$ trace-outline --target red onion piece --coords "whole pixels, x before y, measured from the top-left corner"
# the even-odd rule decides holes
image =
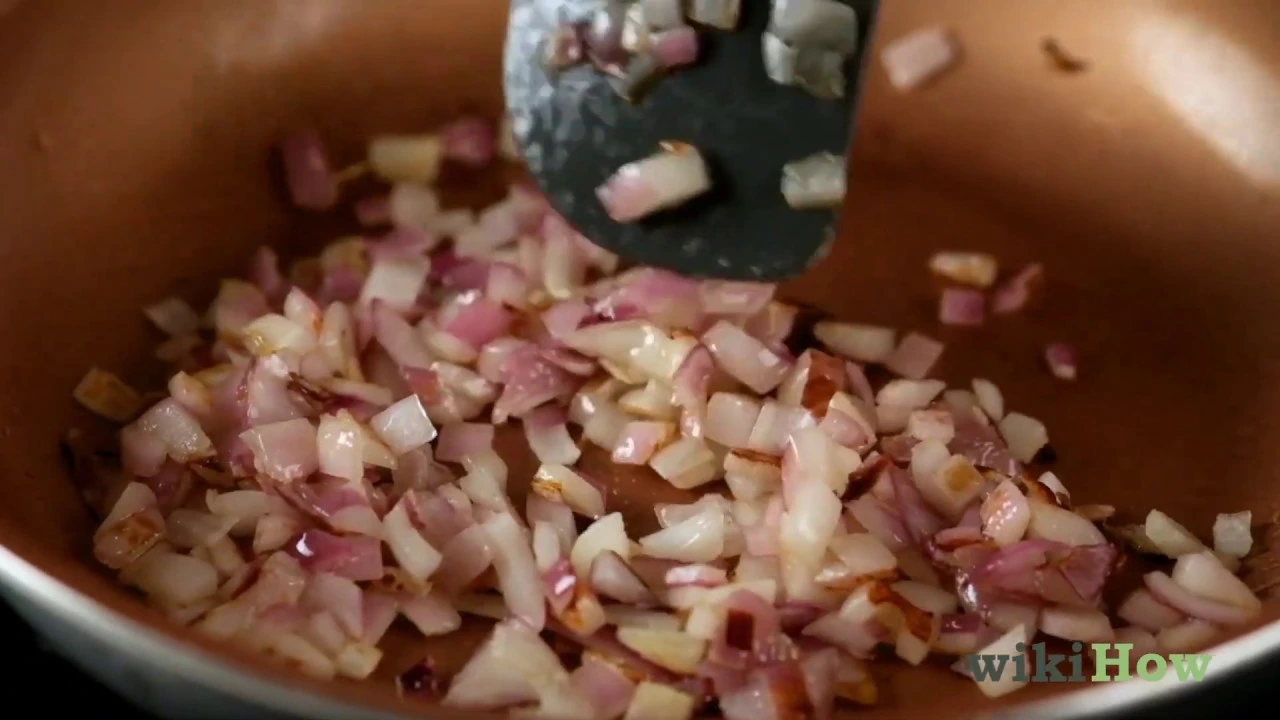
[[[660,64],[664,67],[670,69],[676,68],[696,62],[699,48],[697,31],[688,26],[671,29],[660,33],[653,38],[652,52]]]
[[[947,288],[942,293],[939,309],[939,320],[943,325],[964,326],[974,326],[981,325],[984,319],[985,297],[982,293],[976,290],[957,288]]]
[[[758,393],[767,393],[777,387],[788,369],[788,363],[738,327],[724,321],[719,321],[702,336],[703,344],[711,353],[722,369]]]
[[[547,404],[529,413],[524,417],[523,422],[526,439],[540,462],[554,464],[571,465],[579,459],[581,452],[570,436],[566,424],[566,417],[563,409],[555,405]]]
[[[441,130],[440,137],[443,144],[443,154],[446,159],[472,167],[482,168],[488,165],[494,160],[496,152],[496,130],[489,120],[479,117],[468,117],[454,121]]]
[[[1024,307],[1030,301],[1034,286],[1043,281],[1044,269],[1040,263],[1034,263],[1026,266],[993,293],[991,307],[993,312],[997,314],[1008,314],[1016,312]]]
[[[880,54],[891,84],[899,91],[909,91],[921,86],[942,73],[958,61],[960,51],[956,40],[945,28],[931,27],[914,31],[889,43]]]
[[[703,158],[696,148],[684,143],[670,142],[664,144],[662,151],[648,158],[625,165],[597,189],[597,195],[609,217],[617,222],[632,222],[652,214],[681,204],[709,190],[712,184]]]
[[[1075,380],[1077,376],[1077,356],[1075,348],[1068,344],[1059,342],[1049,344],[1045,349],[1045,360],[1052,374],[1057,378],[1063,380]]]
[[[924,335],[912,332],[906,335],[890,355],[884,359],[885,367],[896,374],[909,379],[919,380],[925,378],[944,351],[943,344]]]
[[[296,133],[281,142],[280,149],[283,156],[286,177],[292,201],[297,207],[310,210],[326,210],[333,206],[338,198],[338,186],[337,179],[333,172],[322,140],[317,131],[309,130]]]
[[[383,566],[379,540],[375,538],[360,536],[339,537],[320,530],[312,529],[304,532],[290,550],[303,567],[314,572],[327,572],[356,581],[376,580],[383,576]]]

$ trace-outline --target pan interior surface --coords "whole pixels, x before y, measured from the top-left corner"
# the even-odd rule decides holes
[[[1054,467],[1078,503],[1108,503],[1141,516],[1155,506],[1207,538],[1216,513],[1252,510],[1257,548],[1270,553],[1269,522],[1280,501],[1280,327],[1266,314],[1280,305],[1280,35],[1269,0],[1096,3],[938,0],[930,3],[885,3],[880,43],[919,27],[944,23],[965,47],[963,64],[916,93],[896,94],[876,61],[868,78],[841,235],[827,260],[783,292],[844,318],[934,333],[949,344],[939,373],[953,384],[984,376],[999,384],[1011,406],[1045,421],[1059,459]],[[428,650],[456,668],[484,634],[479,622],[426,648],[409,634],[393,637],[379,674],[368,683],[315,683],[273,663],[206,642],[166,622],[96,566],[89,552],[93,523],[59,458],[58,441],[71,426],[99,436],[111,431],[72,403],[69,392],[90,365],[112,370],[138,387],[159,387],[164,375],[150,353],[157,339],[138,309],[175,293],[202,308],[223,276],[239,274],[256,246],[269,243],[289,258],[353,228],[350,218],[301,216],[288,209],[270,149],[290,129],[317,127],[343,162],[357,160],[370,133],[426,130],[461,112],[501,114],[500,69],[506,5],[498,1],[199,0],[180,2],[40,0],[16,3],[0,19],[0,335],[0,544],[87,603],[255,677],[337,701],[316,711],[316,717],[356,717],[341,708],[412,714],[389,679]],[[1047,268],[1046,296],[1033,311],[965,331],[939,329],[926,260],[939,249],[991,251],[1007,271],[1037,260]],[[1121,696],[1176,690],[1039,684],[995,704],[942,665],[905,669],[885,664],[879,707],[857,711],[857,717],[959,717],[1063,695],[1079,701],[1050,708],[1068,713],[1122,702]],[[638,528],[652,523],[651,505],[682,496],[672,488],[618,477],[618,497]],[[1082,355],[1079,381],[1056,382],[1044,368],[1040,349],[1053,340],[1073,342]],[[1224,662],[1280,643],[1280,631],[1267,625],[1222,650]],[[1048,36],[1088,62],[1084,73],[1056,71],[1041,48]],[[530,478],[533,460],[522,444],[506,437],[513,486]],[[451,188],[459,202],[492,203],[504,188],[476,181]],[[1264,625],[1280,615],[1280,605],[1267,596]],[[478,717],[441,710],[436,717]]]

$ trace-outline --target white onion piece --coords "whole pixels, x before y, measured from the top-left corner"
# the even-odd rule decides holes
[[[388,307],[400,312],[406,312],[411,308],[425,285],[430,268],[429,260],[424,257],[402,255],[390,256],[383,255],[374,262],[363,287],[358,302],[362,305],[380,301],[386,303]]]
[[[541,463],[568,465],[577,462],[581,455],[581,451],[573,441],[566,426],[563,411],[555,406],[544,406],[533,411],[523,418],[523,426],[527,442]]]
[[[1027,533],[1028,537],[1054,541],[1073,546],[1086,546],[1104,543],[1106,539],[1093,523],[1075,513],[1052,504],[1031,500],[1029,503],[1031,511],[1031,518]]]
[[[846,158],[827,152],[819,152],[783,165],[780,190],[789,206],[797,210],[832,208],[840,207],[846,194]],[[832,6],[849,8],[831,3]]]
[[[1214,550],[1230,557],[1243,558],[1247,556],[1252,549],[1253,541],[1251,530],[1252,516],[1250,510],[1232,514],[1224,513],[1217,515],[1213,528]]]
[[[891,328],[830,321],[819,321],[813,328],[814,335],[826,348],[842,356],[864,363],[880,363],[890,356],[896,345],[896,331]]]
[[[1164,513],[1153,509],[1148,515],[1143,526],[1144,534],[1159,551],[1169,557],[1175,559],[1185,555],[1201,552],[1206,547],[1191,532]]]
[[[647,556],[686,562],[711,562],[720,556],[723,551],[725,542],[725,524],[724,511],[718,507],[709,506],[696,515],[677,524],[644,537],[639,541],[643,551]]]
[[[605,551],[611,551],[616,554],[624,561],[629,562],[631,557],[631,543],[626,534],[623,518],[620,513],[615,512],[600,518],[585,529],[579,536],[574,544],[569,557],[575,573],[578,577],[586,579],[590,577],[591,568],[596,556]]]
[[[916,607],[933,615],[943,615],[957,612],[959,600],[953,592],[937,587],[911,580],[904,580],[893,583],[889,588],[899,595]]]
[[[604,516],[605,506],[603,497],[598,489],[571,469],[563,465],[553,464],[542,464],[538,470],[531,485],[531,490],[543,498],[557,502],[562,502],[578,514],[593,518]]]
[[[170,457],[179,462],[190,462],[212,456],[214,452],[212,443],[195,418],[175,400],[171,398],[160,402],[145,412],[136,422],[138,429],[155,435],[165,443]]]
[[[591,564],[589,575],[589,581],[592,588],[601,595],[631,605],[650,605],[655,603],[656,599],[652,592],[630,566],[616,553],[611,550],[604,550],[596,555]]]
[[[169,297],[161,301],[146,307],[143,311],[146,317],[159,329],[171,337],[178,337],[194,333],[201,327],[201,320],[199,316],[186,301],[177,297]]]
[[[768,393],[778,386],[789,368],[789,363],[737,326],[722,320],[713,325],[702,337],[703,344],[711,352],[719,366],[726,372],[756,392],[762,394]]]
[[[934,254],[929,261],[929,267],[932,272],[948,280],[983,289],[991,287],[995,282],[998,271],[998,265],[995,257],[987,253],[954,251],[943,251]]]
[[[692,145],[676,142],[664,142],[660,152],[647,158],[624,165],[597,189],[597,195],[607,214],[615,221],[625,223],[635,221],[657,212],[680,205],[710,189],[711,183],[709,172],[699,151]]]
[[[706,417],[704,423],[704,434],[707,439],[730,448],[745,448],[749,443],[751,432],[760,413],[761,404],[756,399],[735,393],[722,393],[713,394],[708,402]]]
[[[1131,624],[1153,632],[1176,626],[1186,619],[1183,614],[1160,601],[1147,588],[1139,588],[1134,591],[1121,603],[1116,612],[1117,617]]]
[[[1046,427],[1039,420],[1017,412],[1010,412],[1000,420],[998,426],[1001,436],[1005,439],[1010,451],[1019,461],[1028,463],[1033,461],[1038,452],[1047,445],[1049,440]]]
[[[189,555],[178,554],[157,548],[133,563],[128,569],[128,581],[165,606],[178,607],[189,605],[213,596],[217,592],[218,574],[212,565]]]
[[[1004,415],[1004,401],[1002,393],[994,383],[984,379],[973,379],[972,384],[973,390],[977,398],[978,405],[986,416],[997,423]]]
[[[1040,612],[1039,629],[1047,635],[1067,640],[1089,643],[1112,641],[1115,633],[1106,614],[1097,610],[1080,608],[1048,607]]]
[[[931,440],[945,444],[951,442],[955,434],[954,422],[950,413],[944,410],[926,410],[913,410],[908,417],[906,429],[908,435],[922,441]]]
[[[650,459],[649,466],[660,476],[676,488],[690,489],[710,482],[716,478],[720,468],[715,455],[700,438],[693,437],[685,437],[665,447]]]
[[[178,548],[187,549],[209,546],[226,536],[235,525],[238,519],[184,508],[177,508],[171,512],[166,519],[165,530],[167,540]]]
[[[983,533],[999,547],[1008,547],[1022,540],[1031,522],[1031,509],[1026,497],[1012,481],[1005,479],[983,500],[980,510]]]
[[[241,330],[241,340],[246,350],[259,357],[268,357],[284,351],[303,353],[314,347],[315,337],[310,330],[282,315],[276,314],[266,314],[252,321]]]
[[[438,568],[442,560],[442,555],[428,543],[414,526],[410,518],[406,499],[401,499],[386,515],[383,521],[386,542],[400,567],[417,580],[422,581]]]
[[[566,341],[572,348],[642,376],[622,378],[629,382],[640,382],[647,378],[669,384],[684,361],[697,345],[697,341],[689,337],[674,338],[652,323],[645,321],[628,320],[619,322],[603,323],[577,329]]]
[[[1162,630],[1156,635],[1157,650],[1166,653],[1184,653],[1202,650],[1213,642],[1221,633],[1221,629],[1216,625],[1197,619],[1190,619],[1180,625]]]
[[[617,630],[616,638],[621,644],[647,660],[668,670],[681,674],[694,674],[707,651],[707,641],[678,631],[668,631],[630,627],[624,627]]]
[[[318,467],[321,472],[357,483],[363,478],[363,433],[357,421],[346,411],[341,411],[336,415],[325,415],[320,418],[316,438]]]
[[[944,351],[944,345],[936,340],[919,333],[911,332],[904,336],[894,350],[883,361],[884,366],[890,371],[905,378],[920,380],[927,376]]]
[[[670,443],[677,434],[675,425],[668,422],[634,421],[626,424],[620,434],[612,453],[613,463],[628,465],[645,465],[660,448]]]
[[[935,399],[945,388],[945,383],[937,380],[920,380],[898,379],[891,381],[882,387],[876,396],[876,405],[900,408],[909,411],[920,409],[925,407]]]
[[[1015,679],[1013,658],[1025,654],[1025,648],[1030,642],[1030,634],[1027,626],[1019,625],[977,652],[977,657],[988,656],[1010,659],[998,678],[974,679],[980,690],[988,697],[994,698],[1003,696],[1022,688],[1028,683],[1028,678]],[[1029,662],[1024,659],[1024,667],[1030,667]],[[1024,648],[1023,652],[1017,651],[1019,646]]]
[[[504,708],[536,701],[556,687],[569,686],[569,678],[553,650],[537,636],[537,631],[516,620],[508,620],[497,624],[489,638],[453,679],[442,703],[448,706],[479,710]],[[541,601],[540,591],[536,597]]]
[[[1179,557],[1171,574],[1173,581],[1187,590],[1199,596],[1229,605],[1241,608],[1255,615],[1261,611],[1261,602],[1245,583],[1225,568],[1219,560],[1208,550]]]
[[[881,57],[891,84],[898,91],[911,91],[939,75],[957,62],[959,58],[959,47],[953,36],[945,28],[931,27],[914,31],[889,43],[881,52]]]
[[[1053,472],[1045,472],[1040,475],[1038,482],[1046,487],[1054,493],[1059,504],[1064,505],[1068,504],[1070,497],[1070,493],[1058,477]]]
[[[672,420],[678,417],[679,411],[673,401],[673,389],[656,381],[650,380],[644,387],[629,391],[618,398],[618,406],[623,410],[633,415],[656,420]]]
[[[398,401],[369,420],[370,427],[394,454],[399,456],[427,444],[436,437],[437,432],[419,398],[415,395],[410,395]]]
[[[316,437],[316,428],[308,419],[297,419],[263,425],[245,431],[239,436],[253,452],[255,469],[261,473],[283,482],[297,481],[306,478],[319,468]]]
[[[898,567],[898,560],[887,546],[871,533],[851,533],[834,537],[830,544],[830,549],[839,559],[850,576],[856,578],[876,576],[888,573]]]
[[[663,684],[643,680],[637,687],[624,716],[622,720],[689,720],[693,717],[696,707],[695,697]]]
[[[493,567],[498,579],[498,585],[507,606],[513,615],[534,631],[542,630],[546,617],[546,610],[540,578],[529,541],[524,531],[510,514],[496,513],[482,524],[489,538],[493,552]]]

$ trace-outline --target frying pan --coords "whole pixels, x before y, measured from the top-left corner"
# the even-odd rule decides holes
[[[842,232],[830,258],[785,293],[851,318],[905,327],[932,321],[928,297],[903,289],[940,247],[991,251],[1010,266],[1042,260],[1050,279],[1044,304],[1032,313],[951,337],[942,372],[948,380],[990,376],[1027,412],[1047,421],[1060,457],[1056,468],[1079,502],[1106,502],[1142,513],[1155,505],[1204,536],[1216,513],[1249,509],[1260,522],[1271,517],[1279,498],[1280,325],[1269,315],[1280,303],[1280,34],[1271,0],[935,0],[885,3],[879,41],[934,22],[952,27],[965,45],[964,65],[920,92],[896,94],[879,71],[871,73]],[[390,647],[382,675],[364,683],[323,683],[194,636],[149,610],[90,560],[91,519],[58,457],[58,441],[68,427],[97,427],[70,399],[70,390],[90,364],[117,370],[138,386],[159,380],[140,306],[171,294],[207,301],[218,277],[236,273],[257,243],[272,242],[285,253],[311,247],[340,228],[290,213],[268,160],[271,143],[291,128],[316,125],[349,160],[369,133],[425,129],[463,110],[500,114],[500,60],[507,5],[499,0],[112,0],[43,0],[15,4],[0,19],[0,480],[0,586],[5,597],[62,652],[118,689],[171,717],[470,718],[476,715],[399,701],[388,678],[424,650],[405,637]],[[1132,709],[1196,686],[1159,683],[1036,686],[991,705],[967,681],[936,667],[885,672],[881,705],[860,717],[1065,717]],[[1210,679],[1280,654],[1280,603],[1268,598],[1265,617],[1214,647]],[[1037,349],[1058,338],[1076,343],[1083,357],[1080,381],[1069,385],[1048,379]],[[1056,71],[1040,49],[1049,35],[1089,64],[1081,74]],[[480,627],[430,649],[456,664],[482,633]],[[622,492],[633,514],[664,492],[650,482]],[[512,478],[529,477],[528,458],[512,450]],[[493,200],[498,188],[476,188],[470,200]],[[1259,528],[1260,551],[1273,552],[1273,536]]]

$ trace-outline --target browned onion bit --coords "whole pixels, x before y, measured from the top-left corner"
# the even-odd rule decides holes
[[[428,700],[437,700],[444,695],[440,677],[436,673],[429,658],[424,658],[397,676],[396,681],[397,690],[402,696]]]

